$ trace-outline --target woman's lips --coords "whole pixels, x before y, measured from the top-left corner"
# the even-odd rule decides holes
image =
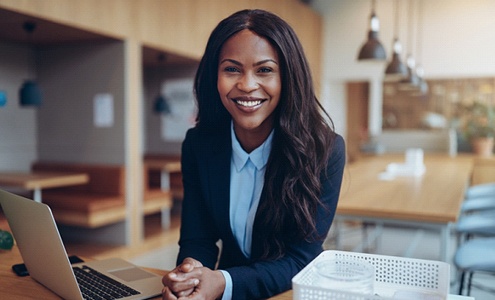
[[[243,97],[240,97],[236,98],[232,98],[232,102],[233,100],[237,105],[248,108],[253,108],[258,106],[262,104],[266,99],[255,98]]]

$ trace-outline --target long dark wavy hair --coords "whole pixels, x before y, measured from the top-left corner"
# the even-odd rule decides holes
[[[280,101],[275,111],[273,144],[265,175],[265,181],[257,213],[255,226],[262,228],[263,253],[261,259],[272,259],[282,257],[285,252],[287,243],[296,239],[314,240],[323,237],[316,235],[316,219],[317,207],[322,204],[319,199],[321,188],[320,176],[324,173],[330,152],[331,146],[335,136],[332,121],[319,102],[315,94],[311,73],[301,44],[292,28],[278,16],[263,10],[242,10],[221,21],[211,34],[196,74],[194,89],[198,106],[197,127],[207,131],[215,131],[223,126],[229,126],[231,117],[222,104],[217,88],[219,56],[223,44],[231,37],[242,30],[247,29],[268,40],[278,53],[282,86]]]

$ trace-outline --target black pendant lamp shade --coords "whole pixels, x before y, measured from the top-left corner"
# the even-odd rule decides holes
[[[40,106],[42,103],[42,94],[40,89],[36,81],[32,80],[26,80],[21,87],[19,91],[19,101],[21,106]],[[23,28],[28,35],[28,39],[30,40],[32,34],[36,28],[36,23],[27,21],[23,24]],[[31,43],[31,41],[28,42]]]
[[[375,1],[373,0],[372,3],[372,10],[370,18],[370,29],[368,33],[368,39],[361,48],[358,55],[358,60],[386,60],[386,53],[384,48],[378,38],[379,28],[379,20],[375,13],[374,9]]]
[[[394,39],[393,47],[394,51],[392,57],[392,58],[385,71],[386,77],[390,79],[401,79],[407,76],[408,75],[408,71],[406,66],[401,60],[400,56],[402,47],[398,38]]]
[[[156,113],[165,115],[170,113],[171,111],[170,107],[167,101],[163,95],[159,95],[155,100],[153,109]]]
[[[40,89],[38,85],[35,81],[27,80],[26,80],[22,86],[19,92],[20,105],[23,106],[40,106],[42,102],[42,94]]]
[[[415,96],[425,96],[428,94],[429,88],[428,84],[424,78],[424,71],[421,65],[417,64],[415,69],[416,71],[417,81],[416,88],[413,92],[414,97]]]
[[[153,106],[153,111],[158,114],[161,114],[166,115],[171,113],[171,109],[169,104],[167,100],[162,94],[161,92],[160,92],[155,99]],[[161,65],[164,63],[167,58],[167,57],[164,53],[160,53],[157,57],[158,64]],[[159,89],[160,91],[161,89],[161,83]]]
[[[399,0],[394,2],[395,16],[394,23],[394,36],[392,48],[393,52],[391,60],[387,66],[385,72],[385,79],[391,81],[396,81],[400,80],[404,78],[408,75],[408,71],[406,65],[402,62],[401,57],[402,49],[402,45],[398,37],[399,35],[399,21],[400,5]]]
[[[416,73],[416,65],[414,57],[412,55],[408,55],[407,60],[407,69],[408,73],[407,77],[400,81],[400,87],[398,87],[402,90],[413,90],[417,88],[419,83],[419,78]]]

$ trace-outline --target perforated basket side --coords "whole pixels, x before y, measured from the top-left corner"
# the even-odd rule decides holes
[[[446,263],[442,262],[382,255],[331,250],[327,250],[321,254],[293,278],[294,299],[302,300],[339,299],[391,299],[392,295],[398,290],[424,293],[437,296],[441,299],[446,299],[449,291],[450,266]],[[374,287],[375,293],[381,297],[366,296],[354,294],[350,291],[346,292],[335,291],[319,288],[313,285],[316,278],[313,270],[313,266],[316,262],[329,259],[349,259],[364,260],[372,264],[375,268],[375,280]]]

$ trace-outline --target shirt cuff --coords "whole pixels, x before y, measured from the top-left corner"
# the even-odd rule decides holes
[[[232,300],[232,294],[233,286],[232,279],[230,275],[227,271],[221,270],[219,270],[223,275],[226,283],[224,291],[222,298],[222,300]]]

